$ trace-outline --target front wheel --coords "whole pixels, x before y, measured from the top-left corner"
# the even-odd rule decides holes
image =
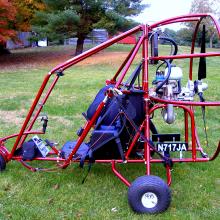
[[[171,201],[171,192],[168,185],[160,178],[156,176],[150,176],[142,176],[137,178],[131,185],[128,190],[128,200],[129,204],[134,211],[138,213],[145,213],[154,214],[163,212],[168,209],[169,206]]]

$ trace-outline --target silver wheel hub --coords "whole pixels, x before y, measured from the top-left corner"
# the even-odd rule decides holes
[[[142,205],[146,208],[153,208],[157,205],[158,201],[158,198],[155,193],[150,192],[146,192],[148,193],[143,194],[141,199]]]

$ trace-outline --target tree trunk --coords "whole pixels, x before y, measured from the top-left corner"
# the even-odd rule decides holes
[[[0,44],[0,55],[6,54],[10,54],[10,51],[6,48],[6,44]]]
[[[78,36],[76,49],[75,53],[75,57],[76,56],[82,53],[83,52],[83,48],[85,37],[86,36]]]

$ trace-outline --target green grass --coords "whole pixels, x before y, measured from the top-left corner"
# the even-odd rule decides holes
[[[17,162],[8,162],[6,171],[0,174],[0,219],[103,219],[164,219],[184,220],[219,219],[220,207],[220,168],[219,158],[215,161],[210,163],[183,164],[175,164],[172,172],[173,178],[172,189],[172,202],[170,208],[164,213],[152,216],[135,214],[129,207],[127,201],[127,188],[112,174],[110,164],[94,164],[85,184],[80,184],[88,169],[80,169],[76,163],[66,169],[50,173],[33,173],[25,169]],[[111,78],[118,66],[111,62],[107,64],[100,63],[95,65],[77,66],[64,72],[66,76],[62,76],[43,111],[49,115],[49,123],[46,138],[58,141],[61,147],[68,140],[76,139],[76,130],[85,122],[80,114],[87,109],[97,92],[105,83],[105,78]],[[18,132],[21,125],[46,72],[50,70],[47,66],[32,69],[22,68],[0,71],[0,137]],[[219,58],[208,58],[208,77],[209,89],[205,93],[206,100],[219,100],[220,91],[219,86],[219,68],[220,62]],[[206,152],[213,152],[219,139],[220,121],[218,108],[207,108],[207,122],[210,148]],[[154,121],[161,132],[173,132],[180,131],[183,126],[181,111],[177,111],[177,120],[171,127],[160,121],[160,112],[156,113]],[[144,164],[134,165],[120,164],[118,169],[131,181],[144,174]],[[204,144],[203,125],[200,108],[196,108],[196,116],[202,143]],[[165,178],[165,171],[162,165],[158,164],[152,166],[152,174]],[[179,61],[176,63],[184,69],[184,85],[187,79],[188,62]],[[130,47],[116,45],[105,52],[127,51]],[[40,167],[51,167],[51,163],[40,163]],[[151,80],[154,76],[155,66],[151,68]],[[163,47],[161,52],[166,53],[169,48]],[[8,141],[7,146],[11,147],[14,141]],[[182,47],[181,52],[188,51],[188,48]],[[38,123],[34,128],[40,128],[42,124]],[[59,54],[59,48],[52,49]],[[135,65],[140,61],[135,60]]]

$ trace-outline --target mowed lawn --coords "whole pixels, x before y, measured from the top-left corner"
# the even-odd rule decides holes
[[[172,171],[173,181],[171,186],[172,194],[172,202],[170,208],[164,213],[152,216],[135,214],[129,207],[127,200],[127,187],[112,174],[110,164],[94,164],[85,183],[81,183],[87,172],[87,166],[82,170],[78,164],[73,164],[66,169],[53,172],[39,172],[33,173],[23,167],[20,163],[12,161],[8,164],[6,170],[0,174],[0,219],[114,219],[157,219],[166,220],[170,219],[183,220],[220,219],[220,157],[213,162],[207,163],[175,164]],[[100,88],[105,85],[105,80],[110,79],[126,56],[129,46],[115,46],[100,53],[65,71],[65,75],[60,79],[51,96],[43,110],[49,117],[47,133],[44,137],[58,142],[60,149],[66,141],[77,139],[76,131],[85,121],[81,114],[86,110]],[[5,57],[0,57],[0,137],[18,132],[36,93],[47,72],[60,62],[72,57],[74,50],[69,47],[50,47],[48,48],[41,48],[18,50]],[[202,144],[208,153],[212,154],[217,146],[220,137],[220,108],[206,108],[206,115],[209,143],[209,149],[205,147],[204,131],[200,108],[195,109],[199,135]],[[220,58],[207,58],[208,67],[207,80],[209,88],[205,93],[206,100],[214,101],[219,100],[220,92],[220,74],[219,70]],[[176,120],[173,125],[168,126],[161,122],[161,113],[155,114],[154,121],[160,132],[178,132],[183,126],[183,113],[177,110]],[[144,164],[134,165],[123,164],[118,166],[120,171],[131,181],[144,174]],[[153,165],[152,174],[157,175],[165,179],[165,170],[162,164]],[[187,80],[188,62],[179,61],[175,63],[182,68],[184,73],[183,87]],[[40,164],[33,162],[38,167],[53,167],[53,164],[45,162]],[[180,47],[180,53],[187,52],[190,48]],[[152,80],[156,68],[152,66],[150,70]],[[132,66],[132,70],[140,61],[140,55]],[[162,47],[162,53],[169,53],[168,47]],[[7,142],[8,149],[12,146],[14,139]],[[42,128],[39,120],[34,128]],[[194,73],[196,78],[197,71],[195,66]]]

